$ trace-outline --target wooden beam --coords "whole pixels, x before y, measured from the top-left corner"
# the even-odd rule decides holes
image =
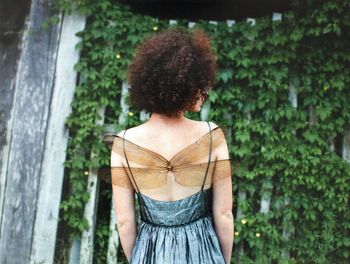
[[[345,132],[343,137],[342,158],[348,162],[350,163],[350,128],[348,128]]]
[[[59,219],[59,211],[64,173],[64,162],[66,158],[66,150],[68,142],[68,131],[65,127],[65,121],[71,111],[71,103],[73,100],[77,77],[77,73],[74,69],[74,65],[79,61],[79,51],[74,47],[80,40],[75,34],[85,28],[85,17],[73,12],[70,16],[66,15],[63,19],[55,75],[55,80],[54,90],[51,102],[51,109],[45,142],[46,142],[40,182],[39,195],[35,221],[31,260],[30,263],[53,263],[55,250],[56,236]]]
[[[84,217],[87,219],[89,227],[83,231],[81,240],[80,259],[80,263],[85,264],[93,264],[94,239],[94,235],[95,231],[98,199],[99,186],[98,175],[98,168],[93,168],[89,170],[87,190],[89,194],[89,199],[85,206],[84,211]],[[98,113],[101,119],[96,119],[95,124],[101,126],[103,125],[104,121],[104,117],[105,107],[101,107],[98,111]],[[97,155],[93,152],[91,152],[90,158],[92,159]]]
[[[271,195],[273,188],[273,183],[271,179],[269,178],[265,181],[268,183],[264,186],[263,186],[261,190],[262,194],[260,204],[260,211],[261,213],[266,214],[268,213],[270,209],[271,199]],[[279,13],[273,13],[272,20],[275,21],[280,20],[282,19],[282,15]]]
[[[40,187],[40,180],[44,155],[46,134],[50,110],[50,105],[54,84],[54,78],[61,24],[53,25],[46,29],[41,28],[42,24],[54,14],[51,7],[54,1],[50,0],[43,1],[33,0],[31,4],[31,9],[28,17],[21,47],[22,51],[19,62],[15,85],[14,106],[12,110],[10,123],[12,123],[11,140],[9,144],[8,162],[3,169],[6,173],[3,207],[0,226],[0,263],[28,263],[31,255],[33,234]]]
[[[297,93],[295,88],[294,84],[289,84],[289,101],[293,108],[297,109],[298,101]],[[285,220],[283,219],[284,224],[282,236],[285,240],[286,241],[288,241],[290,237],[294,227],[289,224],[285,223]],[[290,253],[287,249],[283,248],[282,251],[282,257],[285,259],[289,259],[290,255]],[[289,197],[285,197],[284,200],[284,206],[288,206],[290,203],[290,199]],[[293,130],[293,133],[296,137],[296,132],[297,131]]]

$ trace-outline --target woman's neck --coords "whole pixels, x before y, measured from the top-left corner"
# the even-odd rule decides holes
[[[175,116],[169,117],[164,114],[155,113],[151,113],[151,115],[148,121],[149,125],[150,123],[157,124],[167,126],[176,126],[180,124],[182,124],[186,121],[188,121],[188,118],[185,117],[183,111],[181,111]]]

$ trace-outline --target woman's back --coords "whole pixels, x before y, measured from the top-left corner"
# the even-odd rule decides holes
[[[198,130],[188,130],[195,131],[195,136],[186,133],[186,137],[181,136],[173,139],[172,135],[161,139],[151,140],[152,136],[147,134],[147,129],[143,127],[144,134],[135,144],[137,129],[134,129],[134,138],[126,137],[126,130],[116,136],[113,145],[112,154],[113,160],[118,160],[127,165],[120,166],[112,166],[112,184],[125,188],[134,189],[138,195],[141,216],[136,239],[131,255],[130,262],[135,263],[226,263],[214,228],[213,211],[213,183],[231,176],[230,163],[228,157],[221,159],[222,155],[228,155],[226,142],[222,129],[213,123],[206,122],[199,122]],[[162,143],[166,150],[171,150],[175,145],[170,155],[152,146],[151,142],[160,147]],[[179,144],[174,143],[180,138],[186,138],[185,143]],[[207,132],[202,132],[202,123],[207,124]],[[152,137],[163,133],[159,129],[157,134]],[[148,137],[147,148],[145,142]]]
[[[181,125],[177,124],[171,128],[168,125],[167,128],[145,123],[137,127],[125,130],[119,133],[114,139],[111,159],[112,165],[112,181],[117,185],[123,185],[136,190],[138,187],[143,194],[154,199],[164,201],[172,201],[182,199],[199,191],[204,182],[204,189],[209,188],[213,182],[231,176],[230,163],[224,134],[221,128],[214,123],[203,122],[187,119]],[[113,166],[116,160],[122,161],[123,166]]]

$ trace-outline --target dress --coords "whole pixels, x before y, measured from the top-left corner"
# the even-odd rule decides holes
[[[212,161],[211,156],[212,149],[226,143],[224,135],[220,127],[216,127],[212,130],[208,121],[209,132],[196,141],[179,152],[170,160],[153,151],[140,146],[126,139],[125,132],[123,137],[116,136],[113,146],[114,152],[124,156],[127,166],[119,167],[112,167],[111,183],[126,188],[133,188],[136,192],[140,207],[140,219],[137,229],[136,241],[131,254],[130,263],[137,264],[226,264],[214,226],[212,211],[212,184],[226,177],[231,176],[230,158]],[[161,192],[167,181],[169,170],[175,175],[174,193],[184,193],[183,198],[171,201],[159,200],[146,195],[145,191],[156,194]],[[135,164],[143,164],[148,166],[130,166],[130,160]],[[206,158],[208,162],[194,163],[194,160],[202,160]],[[200,187],[199,192],[196,187]]]
[[[199,264],[205,263],[216,264],[225,264],[225,260],[222,253],[213,225],[213,219],[210,211],[206,208],[205,203],[210,204],[211,198],[211,188],[210,188],[180,200],[167,202],[155,200],[142,194],[141,205],[141,218],[135,245],[133,248],[130,263],[168,264],[184,264],[188,263]]]

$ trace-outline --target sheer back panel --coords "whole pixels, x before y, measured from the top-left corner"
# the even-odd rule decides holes
[[[168,160],[158,153],[134,143],[121,136],[115,135],[112,147],[112,155],[118,155],[118,159],[122,161],[123,166],[111,166],[111,176],[110,183],[124,188],[132,189],[157,200],[178,200],[194,194],[199,191],[204,181],[207,168],[208,167],[207,175],[205,182],[204,189],[210,188],[212,184],[231,176],[232,172],[230,158],[217,160],[215,153],[221,148],[227,147],[224,134],[221,127],[217,126],[194,142],[181,150],[169,160]],[[208,162],[209,151],[210,147],[210,133],[212,137],[211,156],[211,161]],[[129,169],[125,158],[125,153],[130,167]]]

